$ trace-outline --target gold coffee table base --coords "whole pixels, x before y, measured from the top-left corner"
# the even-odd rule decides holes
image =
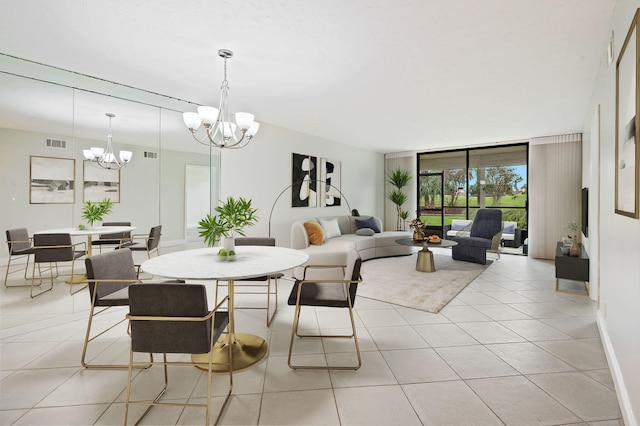
[[[244,369],[253,365],[262,359],[267,354],[268,344],[264,339],[258,336],[250,334],[235,334],[235,341],[232,348],[232,353],[233,360],[232,371],[238,371]],[[220,372],[224,372],[228,371],[228,343],[229,341],[228,334],[220,338],[213,348],[213,361],[216,365],[213,366],[213,371]],[[196,367],[203,370],[207,370],[208,354],[193,354],[191,357],[193,362],[197,362],[205,365]]]
[[[417,252],[416,270],[420,272],[432,272],[436,271],[434,262],[433,253],[425,246],[423,249]]]

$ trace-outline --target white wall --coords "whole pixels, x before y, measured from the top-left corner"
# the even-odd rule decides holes
[[[640,411],[640,221],[614,213],[615,163],[615,120],[616,86],[615,65],[635,12],[640,5],[639,0],[617,0],[611,28],[614,32],[614,60],[611,66],[607,65],[606,44],[603,43],[602,58],[595,86],[584,121],[585,151],[583,166],[583,186],[590,186],[590,236],[588,241],[590,256],[596,258],[592,264],[591,275],[599,276],[599,300],[598,323],[621,402],[625,425],[637,425]],[[592,123],[599,107],[599,135],[592,134],[598,127]],[[599,223],[594,223],[592,219],[599,216]],[[597,140],[600,144],[595,146],[590,142]]]
[[[237,150],[223,150],[221,156],[221,198],[225,200],[229,196],[252,199],[258,209],[259,223],[246,231],[248,236],[267,236],[269,229],[269,214],[277,197],[292,181],[292,153],[304,154],[341,161],[342,178],[341,190],[352,209],[357,208],[361,215],[374,215],[382,217],[384,210],[384,172],[383,155],[369,151],[271,125],[261,124],[260,130],[255,138],[247,147]],[[276,238],[276,245],[290,247],[290,224],[296,220],[314,217],[351,214],[346,204],[337,207],[291,208],[291,192],[289,188],[278,200],[273,211],[271,227],[271,236]]]

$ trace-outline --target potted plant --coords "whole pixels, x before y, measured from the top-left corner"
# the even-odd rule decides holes
[[[241,197],[236,200],[232,197],[228,197],[226,201],[221,205],[215,208],[216,215],[207,214],[199,223],[198,229],[200,230],[199,235],[204,238],[205,244],[209,247],[214,246],[217,241],[224,237],[222,248],[218,252],[219,260],[235,260],[235,250],[234,239],[236,235],[245,236],[244,227],[253,226],[257,221],[257,209],[252,206],[252,200],[247,200]]]
[[[86,220],[91,228],[95,222],[103,222],[103,217],[111,212],[113,208],[113,204],[112,199],[106,198],[99,202],[86,201],[83,205],[82,218]]]
[[[403,192],[402,188],[407,185],[411,178],[410,174],[408,171],[398,168],[387,175],[387,183],[393,186],[395,188],[386,196],[390,201],[396,205],[397,217],[397,230],[401,230],[402,222],[402,205],[408,200],[408,196]]]
[[[410,227],[413,232],[413,240],[418,241],[422,241],[425,239],[425,235],[426,223],[425,223],[418,218],[414,218],[409,224]]]

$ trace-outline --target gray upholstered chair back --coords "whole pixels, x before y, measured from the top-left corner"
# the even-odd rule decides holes
[[[211,330],[212,322],[210,318],[206,321],[151,321],[131,320],[131,343],[133,352],[160,353],[188,353],[197,354],[208,353],[211,349]],[[205,317],[208,313],[206,290],[205,285],[185,284],[147,283],[143,284],[135,284],[129,287],[129,296],[130,316],[175,317]]]
[[[298,286],[302,285],[300,300],[300,305],[307,306],[320,306],[346,308],[349,307],[347,296],[344,285],[335,285],[343,281],[327,282],[323,282],[323,280],[306,280],[307,283],[302,284],[305,280],[297,280],[289,297],[288,305],[296,305]],[[348,284],[348,293],[351,300],[351,305],[354,306],[360,273],[361,269],[362,259],[356,251],[351,251],[348,258],[348,262],[345,269],[344,281],[351,281]]]
[[[265,237],[236,237],[235,240],[235,246],[275,246],[276,242],[275,238]]]
[[[102,234],[99,235],[99,239],[118,240],[129,238],[132,236],[130,231],[125,232]],[[131,222],[103,222],[103,227],[112,226],[131,226]]]
[[[349,285],[349,292],[352,306],[355,304],[356,294],[361,271],[362,260],[356,251],[351,251],[349,255],[349,260],[346,268],[345,269],[345,280],[351,280],[351,283]]]
[[[62,262],[74,260],[74,250],[70,234],[56,233],[43,233],[41,234],[35,234],[33,238],[33,243],[35,248],[34,259],[36,263],[43,262]],[[45,248],[49,246],[52,248]]]
[[[149,237],[147,243],[147,250],[150,251],[156,249],[158,246],[161,235],[161,231],[162,225],[157,225],[159,226],[152,227],[150,231]]]
[[[470,232],[470,236],[483,238],[491,240],[494,236],[502,230],[502,211],[495,209],[479,209],[474,218],[472,227]]]
[[[26,228],[18,228],[6,230],[6,234],[9,254],[14,254],[26,250],[30,249],[32,245]]]
[[[96,297],[96,306],[100,306],[100,299],[106,296],[129,286],[133,283],[137,281],[137,275],[132,253],[128,248],[124,248],[96,255],[85,259],[86,272],[88,280],[100,280],[97,286],[98,290]],[[90,296],[92,297],[96,287],[95,283],[90,282],[89,285]],[[131,282],[114,282],[102,281],[110,279],[117,280],[131,280]]]

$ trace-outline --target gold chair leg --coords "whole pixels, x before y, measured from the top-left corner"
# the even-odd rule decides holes
[[[12,255],[9,255],[6,271],[5,275],[4,284],[6,288],[19,287],[30,287],[31,283],[16,285],[8,285],[8,274],[18,272],[23,270],[22,268],[14,271],[10,272],[10,267]],[[30,259],[30,255],[27,255],[27,262],[24,268],[24,278],[27,282],[32,280],[27,276]],[[32,266],[35,267],[35,262]]]
[[[358,370],[362,365],[360,350],[356,332],[356,327],[351,304],[349,300],[349,312],[352,328],[352,335],[322,335],[324,334],[315,335],[299,334],[298,329],[301,306],[297,303],[294,318],[294,323],[292,329],[288,358],[288,364],[291,369],[310,369],[333,370]],[[354,340],[358,364],[354,366],[331,366],[295,365],[291,362],[295,336],[302,337],[329,338],[353,338]]]
[[[278,278],[277,275],[274,279],[274,293],[271,292],[271,277],[268,278],[267,285],[267,296],[266,321],[267,327],[271,327],[270,326],[277,311],[278,307]],[[272,293],[275,297],[275,306],[273,311],[270,315],[270,303]]]
[[[88,364],[86,361],[86,355],[89,343],[100,336],[109,331],[123,322],[126,321],[126,317],[92,337],[90,336],[93,318],[103,312],[107,311],[111,307],[107,307],[94,314],[95,310],[94,303],[92,300],[92,305],[90,309],[89,317],[81,358],[81,365],[87,369],[122,369],[130,367],[126,364]],[[153,360],[153,354],[149,354],[150,358],[149,364],[138,366],[135,367],[145,369],[151,367]],[[94,293],[94,299],[96,296]]]
[[[50,280],[51,284],[49,288],[38,293],[34,295],[33,290],[35,279],[35,264],[34,269],[32,274],[32,278],[30,292],[30,298],[34,298],[53,289],[54,281],[53,283],[54,278],[53,273],[53,267],[51,263],[49,264]],[[38,264],[39,280],[39,284],[34,286],[40,287],[42,284],[42,273],[40,264]],[[56,274],[57,272],[57,263],[56,265]]]
[[[87,288],[88,284],[85,284],[80,288],[74,291],[73,286],[77,284],[75,282],[74,284],[75,261],[76,260],[72,261],[71,276],[69,282],[68,281],[70,291],[70,295],[73,295],[86,288]],[[86,278],[86,275],[85,277],[82,278]],[[85,279],[82,280],[85,281]]]

